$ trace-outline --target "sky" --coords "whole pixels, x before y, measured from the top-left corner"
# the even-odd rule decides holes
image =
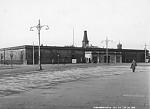
[[[150,0],[0,0],[0,48],[24,45],[32,45],[33,43],[38,46],[38,33],[35,27],[34,31],[30,31],[30,27],[38,25],[38,20],[40,19],[42,25],[48,25],[50,30],[45,30],[44,26],[41,30],[41,44],[49,46],[69,46],[73,44],[73,27],[74,29],[74,40],[75,46],[82,47],[83,34],[86,29],[90,45],[101,47],[105,47],[104,41],[108,36],[108,40],[113,40],[109,42],[109,48],[116,48],[119,41],[124,49],[144,49],[145,42],[147,45],[147,49],[150,49]]]

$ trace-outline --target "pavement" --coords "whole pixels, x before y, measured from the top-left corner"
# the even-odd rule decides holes
[[[150,79],[149,81],[150,75],[150,68],[149,64],[138,64],[137,69],[136,67],[136,72],[131,72],[131,69],[129,69],[130,64],[114,65],[104,65],[98,64],[100,65],[88,65],[88,67],[80,65],[80,66],[73,67],[73,70],[68,67],[62,71],[57,72],[64,67],[62,66],[56,71],[52,72],[50,70],[44,71],[45,75],[34,75],[40,73],[33,73],[32,78],[29,78],[32,75],[29,73],[27,73],[28,77],[29,85],[36,82],[33,77],[38,76],[42,76],[39,78],[34,78],[41,80],[42,77],[42,82],[43,83],[38,83],[45,87],[32,87],[34,88],[23,87],[28,90],[23,92],[2,96],[0,98],[0,109],[149,109],[150,103],[149,99],[150,95]],[[14,75],[11,77],[11,81],[7,82],[6,86],[10,85],[9,82],[16,81],[16,76],[14,79]],[[55,81],[49,80],[49,76],[53,74],[54,75]],[[27,81],[19,81],[20,84],[16,84],[18,85],[22,84]],[[53,82],[58,84],[46,84]],[[4,80],[4,77],[0,78]],[[3,82],[1,82],[0,86],[1,86]],[[7,91],[9,87],[6,87]],[[51,73],[47,73],[47,72],[51,72]],[[5,81],[7,81],[6,79],[5,77]],[[17,80],[19,79],[21,78],[17,78]],[[43,81],[44,77],[45,81]],[[21,87],[17,87],[18,89]],[[61,82],[60,80],[61,77]]]

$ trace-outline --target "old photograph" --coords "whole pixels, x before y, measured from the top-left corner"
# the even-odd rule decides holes
[[[0,0],[0,64],[0,109],[150,109],[150,38],[150,0]]]

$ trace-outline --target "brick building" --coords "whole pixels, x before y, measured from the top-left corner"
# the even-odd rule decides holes
[[[43,64],[47,64],[66,63],[106,63],[107,56],[106,55],[106,50],[105,48],[101,48],[89,46],[89,42],[87,36],[87,31],[84,31],[84,35],[82,43],[82,47],[77,47],[69,46],[65,47],[53,46],[41,46],[41,63]],[[33,59],[35,64],[38,64],[38,46],[27,45],[21,46],[5,48],[0,49],[0,63],[3,64],[10,64],[11,62],[14,64],[33,64]],[[108,49],[108,62],[111,63],[125,63],[132,62],[133,59],[137,61],[138,62],[145,62],[145,50],[126,49],[122,49],[122,45],[120,43],[117,45],[117,49]],[[146,54],[147,57],[149,52],[149,51],[147,49]],[[33,52],[34,50],[34,54]],[[33,58],[34,56],[34,60]]]
[[[71,47],[64,47],[46,46],[41,46],[41,63],[44,64],[50,64],[54,63],[54,64],[59,62],[60,63],[72,63],[73,59],[77,60],[76,61],[76,63],[105,63],[106,61],[106,49],[104,48],[93,48]],[[33,46],[29,45],[23,45],[25,46],[21,46],[6,48],[0,49],[0,53],[1,57],[0,62],[2,64],[10,64],[11,62],[11,54],[13,54],[12,60],[13,62],[13,64],[32,64],[33,62]],[[144,62],[145,60],[145,50],[141,50],[125,49],[108,49],[108,62],[111,63],[127,63],[132,61],[132,59],[134,59],[138,62]],[[34,63],[37,64],[38,62],[38,46],[34,46]],[[147,53],[148,55],[148,50]]]

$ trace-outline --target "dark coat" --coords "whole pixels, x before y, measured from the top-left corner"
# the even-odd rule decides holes
[[[135,68],[137,65],[135,61],[133,60],[130,68],[132,69],[136,69]]]

